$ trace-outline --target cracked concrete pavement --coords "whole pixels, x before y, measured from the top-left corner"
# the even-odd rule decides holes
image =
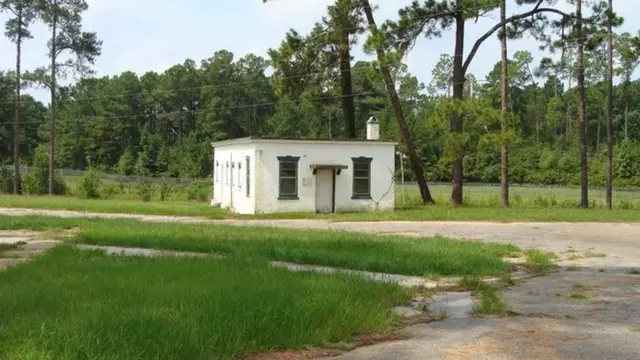
[[[416,325],[403,329],[408,339],[360,348],[335,358],[339,360],[483,359],[499,360],[524,359],[605,359],[626,360],[637,359],[640,352],[640,275],[632,274],[640,269],[640,223],[530,223],[450,222],[330,222],[322,220],[213,220],[197,218],[120,214],[90,214],[79,212],[20,209],[0,209],[1,215],[43,215],[69,217],[123,217],[149,221],[171,221],[189,223],[215,223],[242,226],[265,226],[355,231],[376,234],[392,234],[410,236],[439,236],[516,244],[524,249],[537,248],[559,254],[562,269],[547,276],[530,279],[505,291],[504,295],[509,307],[521,315],[502,318],[476,318],[464,319],[452,318],[436,323]]]

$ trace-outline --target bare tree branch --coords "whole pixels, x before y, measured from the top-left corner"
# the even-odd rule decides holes
[[[474,44],[469,54],[465,60],[463,66],[463,72],[466,73],[470,64],[483,42],[486,40],[505,25],[521,19],[541,13],[545,13],[545,12],[558,14],[564,17],[572,17],[572,15],[564,12],[560,10],[553,8],[541,8],[539,7],[543,0],[540,0],[534,9],[531,10],[522,14],[514,15],[495,25],[488,31],[479,38]]]

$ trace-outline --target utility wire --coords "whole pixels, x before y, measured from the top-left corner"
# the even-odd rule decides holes
[[[275,105],[286,103],[291,103],[295,104],[299,101],[318,101],[351,97],[377,95],[386,95],[386,91],[369,91],[367,92],[362,92],[345,95],[332,95],[304,98],[305,97],[289,100],[281,100],[273,102],[265,102],[252,104],[248,104],[232,106],[218,107],[211,109],[207,109],[191,111],[180,110],[176,111],[152,114],[138,114],[115,116],[102,116],[98,115],[80,116],[76,117],[79,119],[115,119],[134,118],[154,116],[156,117],[163,116],[185,114],[199,114],[224,110],[245,109],[256,108]],[[48,122],[46,121],[33,121],[19,122],[22,124],[30,124],[34,123],[39,124],[45,124]],[[0,122],[0,125],[5,124],[13,124],[13,120],[6,122]]]
[[[230,87],[230,86],[245,85],[269,82],[272,79],[268,78],[266,79],[237,82],[229,82],[221,84],[215,84],[193,87],[164,90],[155,90],[150,92],[124,93],[115,95],[62,99],[57,101],[58,104],[68,102],[107,99],[125,98],[150,95],[163,94],[206,89]],[[274,76],[275,79],[283,80],[308,77],[309,76],[325,74],[325,70],[321,72],[311,72],[303,74],[287,76]],[[451,11],[435,13],[422,16],[415,17],[409,22],[418,22],[422,20],[436,18],[445,15],[449,15]],[[340,32],[346,30],[354,30],[361,27],[345,27],[326,31],[325,33],[336,32]],[[486,6],[486,5],[467,9],[472,11],[479,10],[486,10],[495,9],[495,6]],[[332,69],[327,72],[340,74],[349,70]],[[399,64],[377,64],[378,67],[383,66],[393,67]],[[15,101],[5,101],[0,104],[15,104]],[[376,70],[370,68],[361,70],[362,72]],[[17,103],[31,103],[28,101],[22,100]],[[450,57],[455,58],[460,55],[455,54]],[[354,73],[359,73],[359,70],[351,70]],[[572,39],[572,41],[577,41],[580,39]],[[462,54],[463,57],[467,55]]]

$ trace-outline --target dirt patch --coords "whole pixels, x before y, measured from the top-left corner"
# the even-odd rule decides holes
[[[29,238],[34,237],[38,237],[40,234],[40,232],[25,230],[0,230],[0,238],[8,238],[25,237]]]
[[[488,359],[521,360],[570,360],[570,358],[557,353],[553,348],[557,345],[571,341],[584,340],[584,338],[571,337],[560,321],[547,318],[541,319],[532,319],[525,323],[509,323],[505,326],[495,330],[488,335],[470,343],[444,349],[442,351],[447,360],[468,360],[484,358]]]
[[[343,354],[344,350],[332,349],[306,349],[300,350],[279,351],[261,354],[257,354],[242,358],[242,360],[303,360],[333,357]]]
[[[358,347],[369,346],[385,342],[397,341],[406,339],[406,336],[396,333],[390,333],[386,334],[380,334],[362,335],[355,338],[351,344],[344,345],[339,348],[311,348],[296,350],[287,350],[270,352],[252,355],[242,358],[242,360],[304,360],[326,358],[339,356]],[[429,321],[423,318],[421,322],[437,321],[433,319]]]
[[[617,275],[616,277],[591,280],[583,281],[587,286],[591,288],[609,288],[623,286],[636,286],[640,285],[640,277],[634,276],[636,277],[631,276]]]

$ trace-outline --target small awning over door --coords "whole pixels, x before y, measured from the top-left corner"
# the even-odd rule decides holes
[[[346,169],[349,167],[346,165],[326,164],[313,164],[309,167],[313,170],[313,174],[316,174],[317,170],[337,170],[335,174],[340,174],[340,173],[342,169]]]

